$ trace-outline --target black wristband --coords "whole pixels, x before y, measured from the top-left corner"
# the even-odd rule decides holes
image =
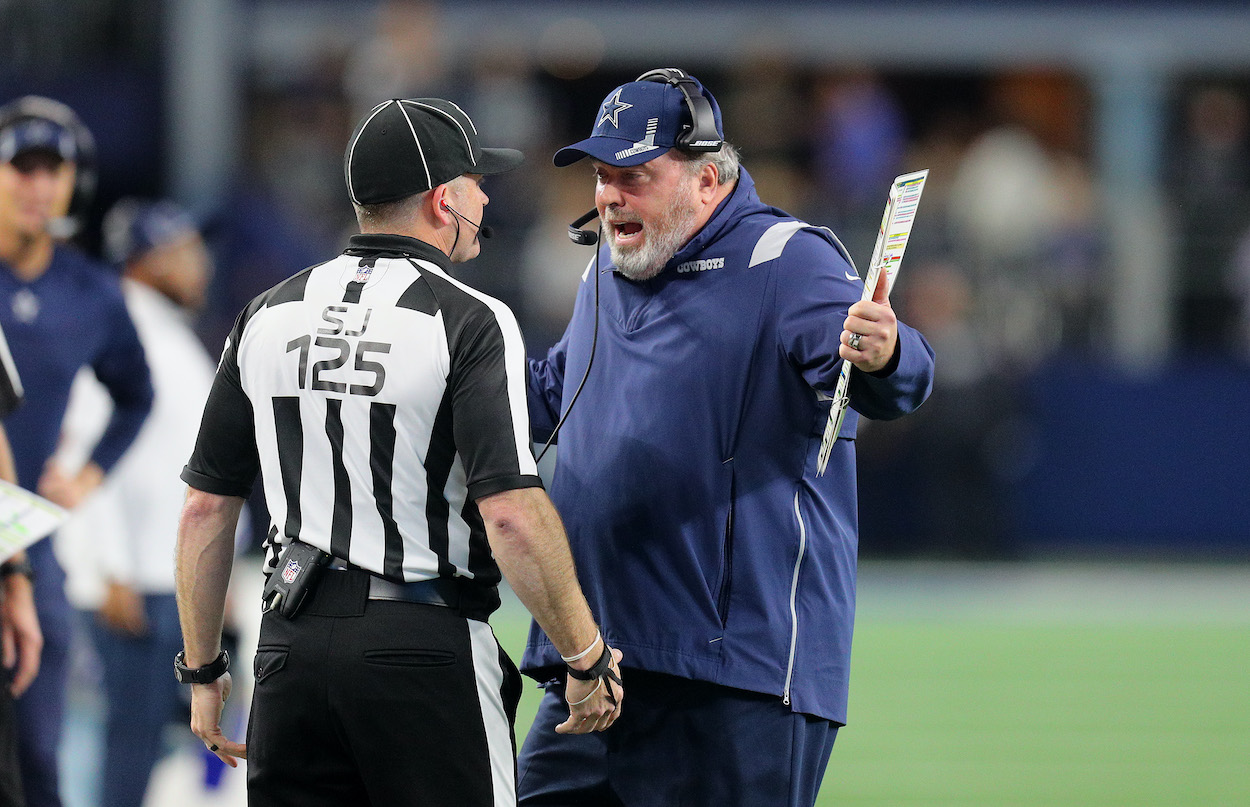
[[[612,659],[611,649],[605,641],[603,651],[597,662],[590,668],[584,671],[577,670],[570,666],[568,669],[569,676],[578,680],[587,681],[598,679],[603,677],[609,671]]]
[[[174,660],[175,676],[180,683],[191,684],[204,684],[211,683],[219,678],[229,670],[229,654],[223,649],[212,663],[196,668],[188,668],[185,664],[185,651],[179,651]]]
[[[0,578],[5,578],[9,576],[18,574],[26,576],[30,580],[34,581],[34,570],[28,559],[18,560],[14,560],[10,559],[0,564]]]

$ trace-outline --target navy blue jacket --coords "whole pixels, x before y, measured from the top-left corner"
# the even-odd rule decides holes
[[[33,491],[48,460],[56,450],[72,383],[79,368],[90,366],[111,395],[115,409],[91,457],[105,472],[112,468],[132,443],[151,409],[154,393],[144,352],[123,298],[118,273],[109,267],[95,262],[73,248],[57,245],[49,268],[31,283],[19,279],[5,262],[0,261],[0,323],[25,390],[25,402],[4,421],[15,459],[20,485]]]
[[[817,456],[840,366],[839,339],[848,307],[862,296],[863,286],[828,230],[812,227],[760,202],[745,170],[733,192],[706,225],[657,277],[636,283],[613,271],[608,249],[601,247],[599,331],[591,373],[561,432],[551,496],[565,523],[581,583],[610,643],[624,652],[624,665],[776,695],[795,710],[845,723],[855,599],[857,527],[854,443],[857,415],[849,411],[823,477],[816,477]],[[569,327],[544,360],[530,362],[530,409],[536,439],[545,440],[587,369],[595,320],[594,264],[582,281]],[[881,378],[854,372],[850,405],[859,413],[878,420],[897,417],[918,408],[931,390],[934,354],[920,333],[900,323],[897,364]],[[523,659],[522,668],[540,678],[561,660],[545,635],[535,625]]]

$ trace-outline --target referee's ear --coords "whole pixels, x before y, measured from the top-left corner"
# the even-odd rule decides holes
[[[441,226],[454,224],[454,215],[451,211],[450,195],[450,187],[448,183],[443,183],[432,189],[429,193],[428,203],[434,219]]]

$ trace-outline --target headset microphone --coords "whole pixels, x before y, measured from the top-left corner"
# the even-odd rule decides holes
[[[581,216],[569,225],[568,234],[571,240],[577,244],[587,246],[593,246],[599,241],[599,234],[595,231],[579,229],[599,216],[596,208],[593,208],[585,214]]]
[[[477,222],[474,222],[461,214],[453,208],[444,202],[441,206],[460,219],[468,223],[476,228],[479,237],[487,240],[493,236],[493,229],[488,225],[484,226]]]

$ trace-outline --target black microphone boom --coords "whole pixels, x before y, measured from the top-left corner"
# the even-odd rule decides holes
[[[490,239],[493,235],[493,229],[489,226],[484,226],[477,222],[474,222],[461,214],[449,205],[444,204],[444,208],[460,219],[475,227],[478,237],[485,239]]]
[[[580,245],[591,246],[595,245],[599,239],[599,234],[595,231],[579,229],[599,216],[597,209],[593,208],[585,214],[584,214],[569,225],[568,234],[571,240],[575,243]]]

